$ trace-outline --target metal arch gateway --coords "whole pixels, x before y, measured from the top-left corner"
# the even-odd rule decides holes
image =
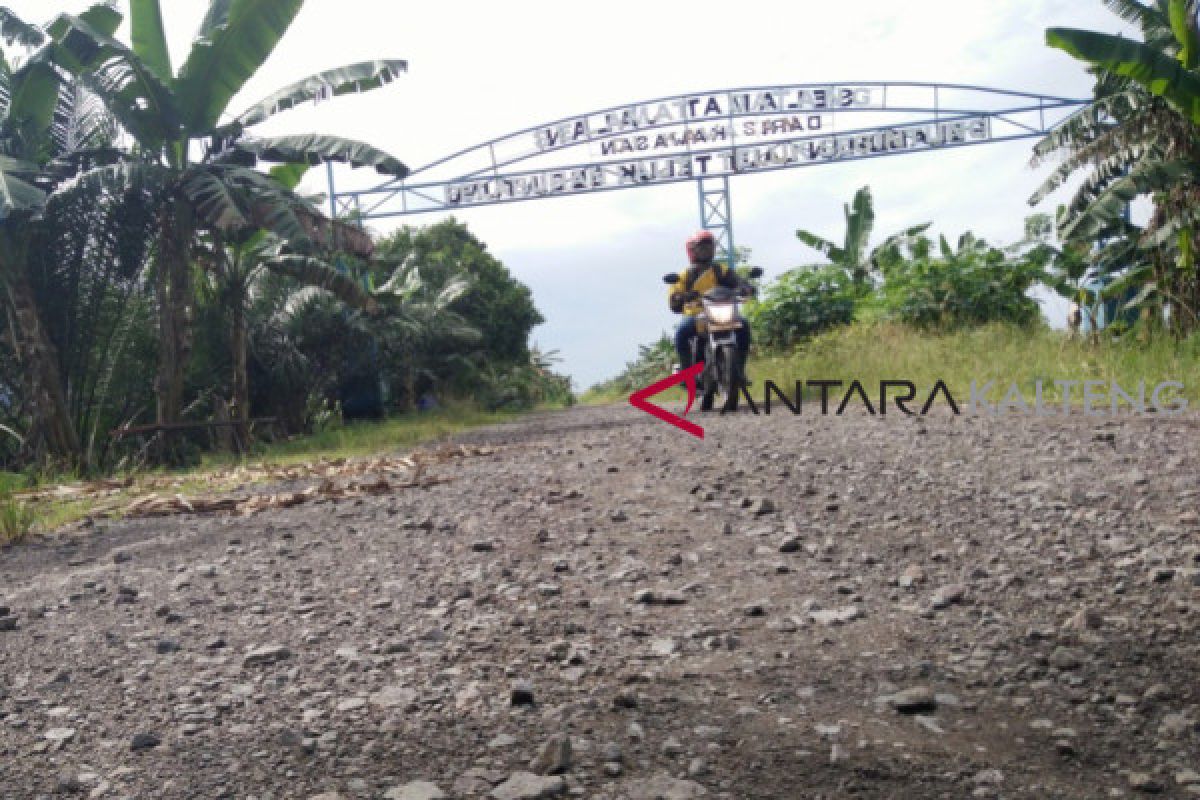
[[[672,96],[603,109],[534,126],[463,149],[411,171],[406,178],[355,191],[336,191],[332,166],[328,167],[330,210],[335,217],[348,214],[367,220],[693,181],[697,184],[701,226],[717,235],[722,259],[734,251],[729,179],[734,176],[884,156],[923,152],[1042,136],[1089,101],[977,86],[939,83],[865,82],[798,84],[715,90]]]

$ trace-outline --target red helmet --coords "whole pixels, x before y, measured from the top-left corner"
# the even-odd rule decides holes
[[[707,230],[700,230],[687,240],[685,248],[689,261],[693,263],[711,261],[715,254],[716,242],[712,233]]]

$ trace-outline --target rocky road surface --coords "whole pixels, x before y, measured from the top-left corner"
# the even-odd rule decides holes
[[[571,797],[614,800],[726,798],[1068,798],[1200,796],[1200,416],[1086,419],[825,416],[707,417],[703,444],[626,406],[544,414],[457,438],[490,452],[433,467],[442,485],[237,517],[217,515],[103,523],[0,552],[0,797],[390,799]]]

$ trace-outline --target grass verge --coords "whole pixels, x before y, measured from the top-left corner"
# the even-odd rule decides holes
[[[1129,339],[1094,342],[1047,328],[1020,328],[1004,325],[990,325],[972,330],[947,333],[920,332],[898,324],[853,325],[818,337],[786,354],[774,354],[752,360],[749,373],[759,385],[770,379],[791,394],[797,380],[859,380],[873,401],[883,380],[909,380],[916,384],[921,403],[939,380],[943,381],[960,404],[969,400],[973,381],[982,389],[989,381],[995,383],[985,398],[993,404],[1002,402],[1011,385],[1016,384],[1026,404],[1033,405],[1037,383],[1041,381],[1044,405],[1061,404],[1064,391],[1054,381],[1096,381],[1106,383],[1096,407],[1108,409],[1112,384],[1134,395],[1140,382],[1145,384],[1148,404],[1155,386],[1170,381],[1183,384],[1183,391],[1163,393],[1162,399],[1184,396],[1192,408],[1200,404],[1200,338],[1181,342],[1165,337],[1144,341]],[[1082,404],[1082,388],[1077,385],[1068,389],[1072,405]],[[831,396],[846,390],[832,390]]]
[[[627,400],[634,387],[630,387],[630,391],[592,387],[583,392],[578,399],[578,404],[586,406],[598,406],[607,405]]]
[[[165,482],[169,484],[168,492],[186,497],[227,491],[254,485],[246,480],[246,471],[235,468],[245,465],[285,466],[313,461],[347,459],[412,449],[469,429],[511,421],[519,417],[521,412],[488,412],[453,407],[431,412],[398,416],[375,422],[357,422],[330,428],[312,435],[270,444],[248,457],[220,454],[208,454],[199,466],[184,470],[155,470],[112,480],[109,488],[100,493],[62,491],[55,496],[55,487],[40,481],[33,499],[16,498],[8,491],[0,492],[0,544],[25,538],[35,529],[51,532],[92,516],[100,505],[125,500],[131,502],[140,496],[162,490]],[[15,489],[25,488],[19,475],[6,475],[3,482]],[[61,484],[65,491],[83,484]]]
[[[372,455],[416,446],[473,428],[510,421],[518,417],[521,412],[487,412],[464,408],[452,408],[417,414],[406,414],[379,421],[355,422],[327,429],[311,435],[267,445],[262,452],[248,459],[256,463],[284,465],[322,459],[333,459]],[[201,470],[225,468],[247,460],[230,454],[209,454],[202,462]]]
[[[1120,340],[1094,340],[1043,327],[1024,328],[995,324],[971,330],[942,333],[920,331],[894,323],[861,323],[822,334],[784,353],[755,354],[748,365],[756,400],[761,400],[764,382],[772,380],[791,398],[797,380],[840,380],[847,384],[858,379],[874,402],[883,380],[908,380],[917,385],[918,404],[923,402],[938,380],[944,381],[957,401],[968,401],[972,382],[995,384],[987,397],[992,404],[1001,401],[1012,383],[1016,383],[1025,401],[1032,406],[1037,381],[1043,382],[1043,404],[1062,403],[1062,391],[1054,381],[1101,381],[1135,394],[1139,382],[1145,382],[1147,403],[1155,386],[1169,380],[1184,384],[1178,395],[1187,399],[1190,408],[1200,407],[1200,336],[1181,342],[1164,336],[1141,341],[1130,335]],[[635,387],[609,385],[585,392],[579,402],[594,405],[624,402]],[[1070,388],[1074,406],[1082,401],[1081,387]],[[830,390],[830,397],[844,397],[845,387]],[[817,396],[815,390],[806,392],[806,397]],[[1107,393],[1100,407],[1107,407]]]

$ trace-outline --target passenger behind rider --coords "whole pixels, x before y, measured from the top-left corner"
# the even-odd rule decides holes
[[[725,265],[714,262],[716,243],[712,233],[708,231],[699,231],[687,240],[685,247],[689,262],[689,268],[680,275],[679,279],[669,290],[669,305],[672,312],[684,314],[676,330],[674,343],[682,370],[692,366],[690,340],[697,335],[696,318],[703,308],[699,298],[715,286],[723,286],[734,290],[743,289],[753,293],[755,288],[740,279],[736,272]],[[751,341],[749,323],[742,319],[742,325],[735,333],[740,359],[744,365]],[[689,300],[689,294],[694,292],[697,296]],[[704,353],[700,351],[701,360]]]

